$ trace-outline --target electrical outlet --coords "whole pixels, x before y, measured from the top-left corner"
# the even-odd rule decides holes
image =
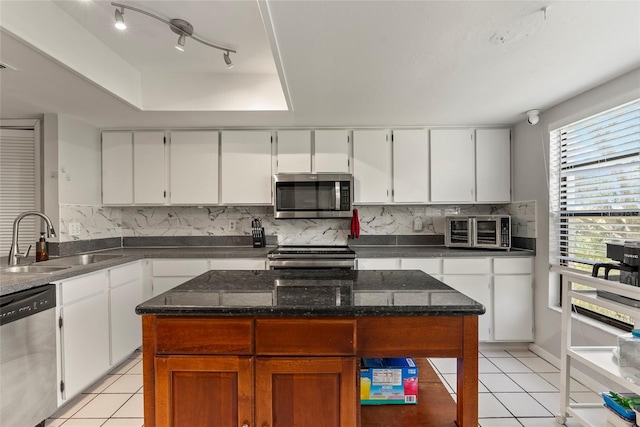
[[[415,217],[413,221],[413,231],[417,232],[423,230],[423,222],[421,217]]]
[[[80,225],[79,223],[69,223],[68,231],[70,236],[76,236],[80,235],[81,230]]]
[[[236,231],[237,220],[229,220],[229,225],[228,227],[229,231]]]

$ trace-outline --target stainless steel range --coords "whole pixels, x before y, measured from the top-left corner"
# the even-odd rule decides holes
[[[268,253],[269,266],[271,270],[296,268],[309,269],[342,269],[353,270],[355,267],[355,260],[356,256],[355,252],[347,246],[279,246]]]

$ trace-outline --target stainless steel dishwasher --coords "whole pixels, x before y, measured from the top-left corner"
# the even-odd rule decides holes
[[[0,426],[13,427],[31,427],[44,424],[45,419],[52,415],[57,409],[56,382],[56,325],[55,312],[56,298],[54,285],[44,285],[38,287],[10,294],[0,297]]]

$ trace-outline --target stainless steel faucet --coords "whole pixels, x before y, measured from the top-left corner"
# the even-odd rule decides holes
[[[51,219],[46,215],[37,211],[27,211],[18,215],[14,221],[13,226],[13,231],[12,242],[9,255],[8,263],[11,267],[20,264],[20,259],[28,257],[31,247],[31,244],[25,253],[21,253],[18,246],[19,224],[22,219],[28,216],[39,216],[47,223],[47,237],[55,237],[56,235]]]

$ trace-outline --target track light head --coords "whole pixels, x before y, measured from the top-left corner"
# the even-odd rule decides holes
[[[223,57],[226,64],[229,69],[233,68],[235,66],[230,58],[229,52],[228,51],[223,53]]]
[[[123,30],[127,28],[127,27],[124,21],[124,7],[120,7],[122,8],[120,10],[116,9],[115,12],[115,27],[120,30]]]
[[[184,51],[185,42],[186,36],[185,38],[185,34],[181,34],[175,46],[176,49],[180,51]]]
[[[527,113],[528,118],[527,121],[530,125],[534,125],[538,123],[539,121],[539,110],[535,109],[533,110],[529,110]]]

